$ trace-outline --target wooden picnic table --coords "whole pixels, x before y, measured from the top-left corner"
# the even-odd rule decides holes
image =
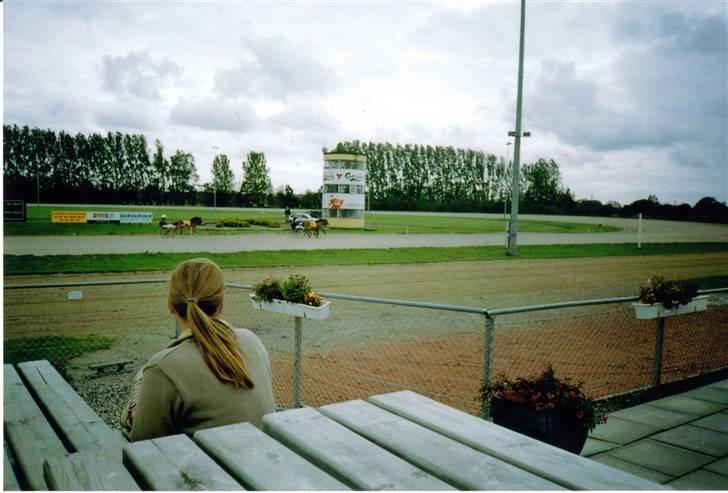
[[[55,379],[52,368],[40,361],[21,368],[22,380],[8,364],[5,368],[6,463],[24,464],[22,468],[14,467],[19,477],[5,475],[5,489],[19,483],[35,489],[112,490],[184,490],[199,489],[222,490],[455,490],[554,490],[565,489],[614,490],[665,489],[663,486],[519,434],[410,391],[401,391],[319,407],[306,407],[265,415],[262,430],[246,422],[198,431],[191,437],[181,434],[132,443],[128,443],[90,416],[86,404],[76,403],[67,383]],[[11,409],[8,414],[8,384],[12,394],[22,402],[22,414]],[[23,474],[36,474],[42,464],[42,478],[27,479]],[[53,428],[43,423],[44,416],[52,416]],[[31,430],[23,427],[29,416],[33,421]],[[34,404],[45,411],[36,413]],[[45,405],[57,410],[52,415]],[[32,390],[24,394],[23,384]],[[51,433],[60,429],[58,439]]]

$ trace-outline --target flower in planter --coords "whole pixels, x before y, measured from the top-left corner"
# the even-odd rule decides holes
[[[258,301],[272,302],[273,299],[283,299],[283,290],[280,281],[270,276],[253,285],[253,289],[255,297]]]
[[[553,368],[550,364],[542,373],[535,377],[510,380],[504,374],[491,383],[483,383],[480,390],[483,401],[489,403],[493,399],[501,399],[519,402],[534,409],[537,413],[548,413],[554,411],[560,411],[563,417],[591,432],[598,424],[604,423],[607,419],[603,412],[596,407],[592,399],[586,396],[582,389],[583,383],[572,384],[568,379],[557,379]]]
[[[270,302],[274,299],[283,300],[292,303],[302,304],[316,307],[321,306],[321,298],[319,294],[311,288],[308,279],[302,275],[292,275],[283,283],[276,279],[269,277],[254,285],[253,289],[256,300],[261,301]]]
[[[663,277],[657,276],[653,276],[640,286],[639,299],[640,303],[648,304],[652,305],[662,303],[667,310],[677,306],[687,304],[693,300],[697,295],[698,289],[695,283],[688,281],[665,281]]]

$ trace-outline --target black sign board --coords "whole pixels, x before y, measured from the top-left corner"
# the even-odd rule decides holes
[[[4,200],[4,222],[26,222],[26,205],[24,201],[20,200]]]

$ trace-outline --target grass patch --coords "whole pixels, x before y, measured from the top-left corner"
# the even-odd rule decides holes
[[[38,236],[42,235],[67,236],[132,235],[160,235],[158,224],[161,214],[165,213],[170,222],[180,219],[188,219],[195,216],[203,217],[206,227],[197,229],[197,234],[208,235],[241,234],[275,230],[285,233],[289,230],[284,222],[284,215],[282,209],[217,209],[173,207],[168,208],[136,206],[99,207],[95,206],[36,206],[27,207],[27,223],[4,223],[5,236]],[[367,212],[365,216],[366,229],[330,229],[332,233],[388,234],[447,233],[489,233],[505,231],[505,220],[467,215],[386,214]],[[153,224],[68,224],[51,222],[51,211],[95,211],[100,212],[128,210],[154,212]],[[542,221],[519,221],[519,232],[570,233],[593,233],[617,231],[621,228],[599,224],[596,217],[594,224]],[[230,230],[212,227],[218,224],[239,229]]]
[[[368,213],[365,218],[367,230],[375,230],[377,234],[410,233],[483,233],[504,232],[506,221],[499,219],[467,216],[467,215],[384,214]],[[594,233],[620,231],[620,228],[598,224],[590,224],[559,222],[520,220],[518,224],[518,232],[565,233]]]
[[[66,378],[68,377],[66,369],[69,361],[86,353],[110,348],[114,338],[102,336],[89,335],[85,337],[51,336],[11,338],[4,341],[4,364],[14,364],[26,361],[47,360]]]
[[[171,271],[180,261],[201,256],[212,259],[223,268],[242,268],[376,264],[398,264],[469,261],[590,257],[623,256],[677,255],[728,252],[728,243],[665,243],[643,244],[640,250],[633,243],[625,244],[541,245],[520,245],[518,257],[505,256],[505,249],[499,246],[441,247],[374,249],[334,249],[303,251],[255,251],[231,253],[212,253],[206,252],[184,253],[157,253],[30,256],[4,255],[5,275],[11,275],[130,272],[141,271]]]

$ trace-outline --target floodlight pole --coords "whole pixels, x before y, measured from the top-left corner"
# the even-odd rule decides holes
[[[511,214],[508,232],[508,247],[507,254],[513,256],[517,255],[517,228],[519,196],[519,180],[521,129],[522,98],[523,78],[524,41],[525,21],[525,0],[521,0],[520,33],[518,76],[517,99],[516,119],[514,154],[512,188]]]

